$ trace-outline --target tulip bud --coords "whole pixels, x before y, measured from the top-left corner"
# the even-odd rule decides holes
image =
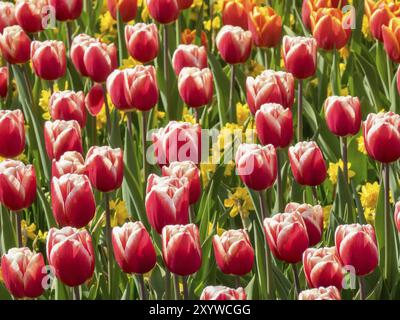
[[[73,151],[67,151],[62,155],[58,161],[53,158],[52,167],[52,176],[58,178],[66,174],[85,174],[86,168],[84,164],[84,160],[82,156],[79,152]]]
[[[285,108],[291,109],[294,103],[294,79],[292,74],[280,71],[266,70],[255,78],[251,77],[247,77],[246,84],[246,92],[247,100],[250,110],[254,114],[264,103],[276,103],[281,105]]]
[[[93,187],[102,192],[109,192],[117,189],[121,186],[123,178],[123,151],[119,148],[113,149],[108,146],[104,146],[100,147],[96,146],[92,146],[87,153],[85,163],[90,181]]]
[[[8,93],[8,86],[9,76],[9,72],[7,67],[0,67],[0,98],[6,98]]]
[[[190,8],[192,5],[194,0],[177,0],[178,4],[179,10],[182,10],[180,11]]]
[[[156,253],[149,234],[142,223],[143,222],[138,221],[136,222],[130,222],[126,223],[121,227],[114,227],[112,231],[112,243],[116,261],[124,273],[132,273],[143,274],[152,270],[156,263]]]
[[[323,229],[323,222],[324,218],[322,206],[318,205],[314,206],[307,204],[300,204],[295,202],[291,202],[286,205],[285,210],[288,213],[295,212],[299,213],[302,217],[304,221],[306,226],[309,239],[309,246],[313,246],[317,244],[321,241]]]
[[[137,11],[137,0],[107,0],[107,6],[110,13],[114,20],[117,20],[117,10],[118,10],[122,21],[126,23],[130,21],[135,19]]]
[[[222,19],[223,25],[229,25],[241,27],[244,31],[248,29],[248,12],[250,8],[251,4],[249,4],[247,0],[224,0],[223,2],[222,15]]]
[[[224,61],[230,64],[235,64],[242,63],[246,62],[250,55],[252,46],[252,37],[250,31],[246,31],[239,27],[235,27],[230,25],[224,25],[219,32],[216,38],[216,45],[221,56]]]
[[[336,287],[332,286],[328,287],[327,288],[323,287],[307,290],[300,292],[298,299],[301,300],[341,300],[341,296],[339,291]]]
[[[241,287],[234,289],[228,287],[222,286],[207,286],[203,291],[200,297],[200,300],[247,300],[247,296],[244,289]]]
[[[16,2],[15,13],[16,19],[19,25],[23,28],[25,32],[32,33],[43,31],[45,27],[46,16],[48,12],[48,0],[17,0]]]
[[[43,279],[45,276],[45,264],[44,259],[41,253],[35,253],[25,246],[24,248],[12,248],[8,250],[8,252],[3,255],[1,261],[1,272],[5,287],[16,298],[36,298],[42,295],[44,291],[42,283]]]
[[[369,114],[363,124],[363,134],[365,147],[370,157],[382,163],[388,163],[396,161],[400,158],[400,116],[392,112],[386,112],[388,113]]]
[[[275,47],[279,44],[281,40],[282,26],[282,18],[276,13],[272,7],[260,7],[256,6],[249,14],[248,25],[249,31],[251,32],[254,45],[258,47],[269,48]]]
[[[180,13],[179,9],[178,0],[146,0],[147,6],[151,17],[159,23],[162,24],[168,24],[173,22],[178,19],[179,13]]]
[[[59,21],[69,21],[78,19],[81,15],[83,7],[83,1],[81,0],[49,0],[50,5],[54,7],[56,15],[56,19]]]
[[[128,51],[132,58],[140,62],[144,63],[149,62],[156,58],[158,54],[159,50],[159,42],[157,26],[153,23],[149,24],[139,23],[134,24],[136,25],[127,25],[125,28],[125,39]]]
[[[283,57],[286,70],[293,74],[297,79],[305,79],[314,75],[316,71],[317,61],[317,43],[315,39],[310,37],[296,37],[284,36],[282,49],[283,53]]]
[[[76,120],[83,129],[86,123],[86,118],[85,97],[83,91],[76,92],[67,90],[67,91],[54,92],[51,97],[49,102],[49,106],[51,117],[55,120]]]
[[[207,54],[206,50],[204,46],[199,46],[191,44],[185,45],[180,44],[175,51],[172,58],[172,64],[176,75],[179,75],[181,70],[186,67],[195,67],[200,69],[207,68]]]
[[[281,105],[273,103],[262,104],[260,109],[256,111],[255,120],[257,136],[262,144],[265,145],[272,144],[276,148],[285,148],[289,145],[293,138],[293,124],[292,113],[290,109],[286,109]]]
[[[162,233],[162,252],[164,261],[169,271],[177,275],[186,276],[195,273],[200,269],[202,261],[202,254],[199,234],[197,226],[193,224],[186,225],[168,225],[163,228]]]
[[[290,263],[298,263],[302,258],[303,253],[307,248],[309,244],[309,240],[305,224],[300,214],[296,212],[291,213],[279,213],[269,218],[265,218],[264,225],[265,232],[268,245],[271,251],[277,259]]]
[[[44,42],[36,41],[31,42],[31,57],[32,65],[33,69],[37,76],[45,80],[55,80],[64,76],[66,72],[66,52],[65,48],[64,43],[60,41],[49,40]]]
[[[30,51],[31,41],[27,34],[23,30],[20,26],[16,25],[14,26],[6,27],[0,35],[0,46],[1,52],[3,57],[8,63],[13,64],[25,63],[30,60]]]
[[[9,209],[16,212],[29,207],[35,199],[36,195],[36,177],[34,167],[31,165],[24,165],[21,161],[11,160],[5,160],[0,163],[0,202]]]
[[[335,247],[325,247],[317,249],[311,248],[306,250],[303,255],[303,263],[305,276],[309,287],[313,288],[334,286],[340,290],[342,287],[342,281],[343,281],[345,272],[336,251]]]
[[[311,30],[311,19],[310,17],[312,12],[317,10],[321,8],[337,8],[342,9],[346,4],[347,6],[347,0],[303,0],[302,9],[302,20],[307,29]]]
[[[51,195],[53,214],[59,226],[70,226],[78,228],[81,228],[85,226],[93,219],[96,209],[96,205],[91,185],[89,180],[86,175],[72,174],[66,174],[59,178],[53,177],[51,181]]]
[[[80,230],[70,227],[65,227],[61,229],[51,228],[48,233],[46,249],[47,253],[47,257],[50,265],[54,268],[56,277],[63,283],[71,287],[82,285],[93,276],[95,264],[95,256],[91,237],[87,230]]]
[[[181,70],[179,75],[178,82],[178,88],[181,99],[190,107],[197,108],[208,104],[211,102],[213,95],[213,78],[211,70],[208,68],[201,69],[194,67],[186,67]]]
[[[374,228],[370,225],[350,224],[352,225],[339,225],[336,230],[335,235],[335,243],[337,252],[344,266],[353,266],[356,274],[360,276],[366,275],[374,271],[378,263],[379,258],[376,238]]]
[[[103,86],[100,84],[96,83],[90,89],[85,98],[85,103],[87,111],[94,117],[98,115],[101,111],[103,107],[104,103],[104,93]]]
[[[201,190],[200,171],[196,164],[191,161],[184,161],[180,162],[173,162],[168,165],[170,166],[162,166],[162,175],[166,177],[172,177],[181,179],[182,178],[186,178],[189,183],[189,204],[193,204],[197,202],[201,195]]]
[[[0,33],[2,33],[5,27],[6,27],[18,24],[17,23],[15,16],[15,7],[14,3],[10,2],[1,1],[0,4]]]
[[[397,202],[395,206],[394,219],[395,224],[398,231],[400,232],[400,201],[398,202]]]
[[[305,142],[299,142],[294,146],[289,147],[289,158],[292,171],[296,182],[302,185],[315,186],[322,184],[326,177],[327,171],[326,165],[321,151],[317,144],[313,141]]]
[[[254,251],[247,233],[245,230],[239,229],[241,230],[229,230],[224,232],[221,236],[215,235],[213,238],[213,245],[216,261],[219,268],[224,274],[231,274],[239,276],[242,276],[250,272],[253,266],[254,260]]]
[[[6,158],[11,158],[15,157],[19,155],[24,151],[25,145],[25,136],[24,117],[22,111],[17,109],[13,111],[5,110],[0,110],[0,156]]]
[[[324,105],[326,122],[328,127],[330,131],[336,135],[341,136],[355,135],[359,132],[361,125],[362,117],[360,103],[358,97],[354,97],[348,96],[344,97],[334,96],[329,96],[325,101]]]
[[[400,27],[400,18],[396,17],[391,19],[388,26],[382,25],[382,34],[384,45],[385,50],[387,53],[390,59],[397,63],[400,63],[400,37],[399,33]]]
[[[58,160],[65,152],[70,151],[76,151],[82,153],[81,129],[78,122],[74,120],[67,121],[61,120],[56,120],[52,122],[50,121],[45,121],[44,132],[45,144],[47,153],[50,159],[54,159]]]

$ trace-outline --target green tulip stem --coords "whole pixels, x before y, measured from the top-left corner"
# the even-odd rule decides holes
[[[146,194],[145,189],[146,191],[146,185],[148,174],[148,168],[146,156],[146,150],[147,130],[147,111],[142,111],[141,114],[141,126],[142,132],[141,136],[142,140],[142,161],[143,165],[144,185],[144,195]]]
[[[277,163],[277,188],[278,208],[278,212],[282,212],[284,204],[283,193],[282,179],[281,170],[282,162],[280,148],[276,149]]]
[[[72,291],[73,295],[73,300],[81,300],[80,291],[80,287],[78,286],[76,286],[72,288],[73,292]]]
[[[165,266],[165,299],[167,300],[171,300],[171,274],[166,265]]]
[[[234,103],[234,95],[235,75],[235,66],[236,65],[232,64],[230,66],[231,71],[229,95],[229,107],[230,121],[235,122],[236,120],[236,109]]]
[[[293,263],[292,266],[293,275],[295,288],[296,298],[297,299],[301,291],[300,287],[300,283],[299,278],[297,267],[295,263]]]
[[[103,84],[103,88],[104,100],[106,115],[106,126],[108,138],[111,140],[111,118],[109,104],[108,105],[107,91],[106,84]]]
[[[173,277],[174,282],[175,294],[175,300],[180,300],[180,294],[179,281],[179,277],[178,275],[174,275]]]
[[[348,170],[348,158],[347,141],[347,137],[341,137],[341,146],[342,152],[343,168],[343,172],[346,183],[349,183]]]
[[[302,94],[303,96],[303,82],[300,78],[298,81],[298,103],[297,116],[298,120],[297,133],[298,142],[302,141],[303,139],[303,121],[302,116],[303,110]]]
[[[189,295],[187,281],[187,276],[182,276],[183,290],[183,294],[184,300],[188,300],[189,299]]]
[[[19,212],[15,211],[16,222],[16,226],[17,244],[20,249],[23,245],[22,238],[21,219],[22,221],[22,212]]]
[[[385,264],[384,267],[384,278],[388,280],[389,260],[389,241],[390,219],[390,194],[389,177],[390,169],[388,163],[383,163],[382,165],[383,169],[382,170],[384,186],[384,219],[385,223],[384,230],[384,254],[385,252],[384,259]]]
[[[365,281],[363,276],[359,276],[358,278],[359,282],[360,296],[360,300],[365,300],[366,298],[366,294]]]
[[[108,285],[109,295],[111,299],[112,291],[112,283],[113,281],[112,276],[113,272],[112,267],[113,256],[112,239],[111,217],[111,214],[109,204],[109,194],[107,193],[103,193],[105,204],[105,211],[106,225],[105,234],[107,250],[108,259],[107,261],[108,281]]]
[[[143,274],[138,274],[137,276],[140,286],[140,294],[141,300],[147,300],[147,293],[144,278]]]
[[[168,25],[164,23],[163,28],[163,62],[164,72],[165,88],[166,101],[165,110],[169,120],[172,116],[171,111],[170,92],[170,88],[172,84],[170,79],[169,60],[169,48]]]

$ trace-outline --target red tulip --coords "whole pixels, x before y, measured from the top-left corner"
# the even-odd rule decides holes
[[[8,93],[8,86],[9,76],[9,72],[7,67],[0,67],[0,98],[6,98]]]
[[[322,184],[326,177],[327,171],[326,164],[323,157],[322,153],[317,144],[313,141],[305,142],[299,142],[294,146],[289,147],[289,158],[292,171],[296,182],[302,185],[315,186]]]
[[[247,233],[245,230],[239,229],[241,230],[229,230],[224,232],[221,236],[215,235],[213,238],[213,244],[214,252],[217,264],[221,271],[226,274],[231,274],[239,276],[242,276],[250,272],[253,266],[254,260],[254,251]]]
[[[187,224],[189,221],[189,182],[185,177],[181,178],[167,177],[159,177],[154,174],[150,174],[147,181],[147,187],[145,203],[146,211],[150,225],[159,233],[161,233],[164,226],[168,225],[183,224]]]
[[[117,189],[121,186],[123,178],[123,151],[119,148],[113,149],[108,146],[104,146],[100,147],[96,146],[92,146],[87,153],[85,163],[90,181],[93,187],[102,192],[109,192]]]
[[[216,38],[216,45],[221,56],[224,61],[230,64],[235,64],[242,63],[246,62],[250,55],[252,46],[252,37],[250,31],[246,31],[239,27],[228,25],[224,25],[219,32]]]
[[[264,221],[264,228],[268,245],[271,251],[277,259],[290,263],[298,263],[302,258],[303,252],[307,249],[309,242],[306,226],[300,214],[296,212],[291,213],[282,213],[276,214],[270,218],[266,218]]]
[[[191,161],[184,161],[180,162],[173,162],[168,165],[170,166],[162,166],[162,174],[163,176],[179,178],[180,179],[184,177],[188,179],[189,185],[189,204],[193,204],[197,202],[200,198],[202,189],[201,186],[200,175],[200,171],[196,164]]]
[[[236,153],[236,164],[237,172],[244,184],[250,188],[258,191],[270,188],[275,182],[277,175],[277,160],[275,148],[271,145],[262,146],[254,144],[240,144]]]
[[[372,36],[379,41],[383,42],[383,38],[382,29],[383,26],[388,26],[391,19],[397,15],[398,17],[399,4],[395,3],[389,3],[389,4],[378,2],[373,6],[376,6],[371,14],[369,18],[369,25]]]
[[[11,160],[5,160],[0,163],[0,202],[9,209],[16,212],[29,207],[35,199],[36,195],[36,177],[34,167],[31,165],[24,165],[21,161]]]
[[[46,20],[46,16],[48,13],[48,0],[17,0],[15,9],[15,13],[16,19],[19,25],[23,28],[25,32],[32,33],[43,31],[46,26],[45,24]]]
[[[59,41],[49,40],[44,42],[36,41],[31,42],[31,57],[32,65],[33,69],[37,76],[45,80],[55,80],[64,76],[66,72],[66,50],[63,42]]]
[[[213,78],[211,70],[208,68],[201,69],[194,67],[186,67],[181,70],[179,75],[178,82],[178,88],[181,99],[190,107],[197,108],[208,104],[211,102],[213,95]]]
[[[353,266],[355,269],[355,273],[360,276],[366,275],[372,272],[378,264],[379,257],[374,228],[370,225],[351,224],[353,225],[339,225],[336,230],[335,235],[335,243],[337,252],[344,266]]]
[[[292,113],[290,109],[286,109],[281,105],[273,103],[268,103],[262,105],[255,115],[256,132],[260,141],[263,145],[272,144],[276,148],[285,148],[289,145],[293,138],[293,124]]]
[[[149,234],[142,223],[143,222],[138,221],[136,222],[130,222],[126,223],[121,227],[114,227],[112,231],[112,243],[116,261],[124,273],[132,273],[143,274],[152,270],[156,263],[156,253]]]
[[[310,37],[298,37],[284,36],[282,49],[284,62],[286,70],[291,73],[298,79],[304,79],[310,77],[314,75],[316,71],[317,61],[317,43],[315,39]]]
[[[107,6],[110,13],[113,18],[113,19],[117,20],[117,10],[118,10],[122,21],[126,23],[136,18],[137,8],[137,0],[107,0]]]
[[[173,22],[178,19],[179,13],[180,13],[179,9],[178,0],[146,0],[147,7],[149,11],[151,17],[159,23],[164,24],[168,24]]]
[[[81,0],[49,0],[50,5],[54,7],[56,15],[56,19],[59,21],[63,21],[74,20],[78,19],[81,15],[83,7],[83,1]]]
[[[252,35],[253,42],[255,46],[265,48],[271,48],[275,47],[279,44],[281,40],[282,28],[282,18],[276,13],[272,7],[266,6],[263,7],[259,6],[255,6],[252,11],[249,12],[248,24],[248,28]]]
[[[250,110],[254,114],[264,103],[275,103],[280,104],[285,108],[291,109],[294,103],[294,79],[292,74],[280,71],[266,70],[255,78],[251,77],[247,77],[246,84],[246,90],[247,100]]]
[[[394,221],[398,231],[400,232],[400,201],[396,203],[395,208],[394,217]]]
[[[199,234],[197,226],[193,224],[186,225],[168,225],[163,228],[162,233],[162,252],[164,261],[169,271],[177,275],[186,276],[196,272],[201,268],[202,256],[201,247]]]
[[[96,116],[100,113],[103,107],[104,103],[104,92],[103,87],[101,84],[95,83],[90,89],[85,98],[85,102],[86,108],[91,115],[95,117]]]
[[[96,205],[91,185],[87,176],[78,174],[66,174],[59,178],[53,177],[51,181],[51,195],[53,214],[59,226],[70,226],[78,228],[81,228],[85,226],[93,219],[96,209]]]
[[[23,30],[20,26],[16,25],[14,26],[6,27],[0,35],[0,47],[2,55],[5,60],[11,64],[25,63],[30,60],[30,53],[31,41],[27,34]]]
[[[82,156],[79,152],[73,151],[67,151],[60,157],[58,161],[53,158],[52,167],[52,176],[59,178],[66,174],[85,174],[86,168],[84,164],[84,160]]]
[[[93,276],[95,264],[95,256],[91,237],[87,230],[80,230],[70,227],[65,227],[61,229],[51,228],[48,233],[46,250],[49,263],[55,270],[56,277],[63,283],[71,287],[77,286],[81,285]]]
[[[396,80],[397,86],[397,90],[400,96],[400,65],[396,73]]]
[[[15,7],[14,3],[10,2],[2,1],[0,3],[0,33],[2,33],[4,28],[9,26],[16,25],[17,23],[15,16]]]
[[[179,75],[181,70],[186,67],[195,67],[200,69],[207,68],[207,54],[205,46],[199,46],[191,44],[180,44],[173,54],[172,60],[172,64],[176,75]]]
[[[251,6],[250,1],[244,0],[224,0],[223,2],[222,15],[222,19],[223,25],[227,25],[238,26],[245,30],[249,29],[248,28],[248,12]]]
[[[159,50],[159,42],[157,26],[153,23],[149,24],[137,23],[133,25],[127,25],[125,28],[125,39],[128,51],[131,56],[136,60],[143,63],[149,62],[156,58],[158,54]]]
[[[307,29],[311,30],[311,24],[310,17],[312,12],[317,10],[321,8],[340,8],[340,9],[346,5],[347,5],[347,0],[303,0],[302,9],[302,20]]]
[[[189,8],[192,6],[194,0],[177,0],[178,4],[178,6],[181,11]]]
[[[132,69],[116,70],[107,78],[107,90],[109,93],[112,101],[116,108],[120,110],[128,111],[135,108],[142,111],[148,111],[156,105],[158,101],[158,89],[156,77],[156,69],[152,66],[145,66],[139,65]]]
[[[184,122],[170,121],[165,128],[160,128],[157,132],[153,133],[152,137],[158,164],[161,165],[167,165],[172,162],[177,161],[191,161],[195,163],[199,163],[201,158],[201,127],[197,124],[194,125],[190,123]]]
[[[341,300],[341,296],[339,291],[336,287],[332,286],[328,287],[327,288],[323,287],[307,290],[300,292],[298,299],[301,300]]]
[[[0,156],[6,158],[12,158],[17,156],[24,152],[25,144],[25,136],[24,117],[22,111],[18,109],[13,111],[5,110],[0,110]]]
[[[43,294],[44,290],[42,283],[45,273],[45,264],[44,259],[41,253],[35,253],[25,246],[24,248],[13,248],[8,250],[8,252],[3,255],[1,261],[1,271],[4,283],[8,291],[16,298],[36,298]]]
[[[86,117],[85,96],[82,91],[76,92],[68,90],[66,91],[54,92],[51,97],[49,102],[49,106],[51,117],[55,120],[76,120],[82,128],[86,126]]]
[[[333,286],[341,290],[345,272],[336,251],[335,247],[324,247],[318,249],[310,248],[305,251],[303,255],[303,263],[305,276],[309,287],[313,288]]]
[[[317,244],[321,241],[323,229],[323,224],[324,216],[322,207],[319,205],[314,206],[307,204],[301,204],[294,202],[292,202],[287,204],[285,208],[285,212],[291,213],[292,212],[296,212],[300,214],[304,220],[309,238],[309,246],[313,246]]]
[[[81,129],[78,122],[74,120],[67,121],[61,120],[56,120],[52,122],[50,121],[45,122],[44,132],[45,144],[47,153],[50,159],[54,159],[58,160],[65,152],[70,151],[76,151],[82,153]]]
[[[399,31],[400,25],[400,17],[395,17],[390,20],[388,26],[382,25],[382,36],[385,50],[390,59],[397,63],[400,63],[400,49],[399,45],[400,37]]]
[[[365,147],[370,157],[382,163],[388,163],[396,161],[400,158],[400,116],[392,112],[386,112],[388,113],[369,114],[363,124],[363,132]]]
[[[247,296],[243,288],[241,287],[234,289],[228,287],[222,286],[207,286],[203,291],[200,297],[200,300],[246,300]]]

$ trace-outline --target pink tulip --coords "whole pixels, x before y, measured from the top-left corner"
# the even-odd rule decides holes
[[[114,20],[117,20],[117,10],[118,10],[122,21],[125,22],[125,23],[135,19],[137,11],[137,0],[107,0],[107,6],[110,13]]]
[[[86,169],[82,155],[78,152],[74,151],[67,151],[57,160],[53,159],[52,166],[52,176],[59,178],[66,174],[86,174]]]
[[[241,287],[234,289],[228,287],[222,286],[207,286],[203,291],[200,297],[200,300],[246,300],[247,296],[243,288]]]
[[[172,58],[172,64],[176,75],[179,75],[181,70],[186,67],[195,67],[200,69],[207,68],[207,54],[205,46],[199,46],[192,44],[180,44],[175,51]]]
[[[156,21],[161,24],[168,24],[173,22],[177,20],[180,12],[178,2],[177,0],[146,0],[147,7],[151,17]]]
[[[0,67],[0,98],[6,98],[8,93],[9,87],[8,89],[9,76],[9,72],[7,67]]]
[[[230,64],[235,64],[242,63],[246,62],[250,55],[252,46],[252,39],[251,32],[243,30],[242,28],[237,26],[226,25],[221,28],[216,38],[216,45],[221,56],[224,61]]]
[[[126,25],[125,30],[125,39],[128,51],[132,58],[140,62],[144,63],[149,62],[153,60],[157,57],[159,50],[159,42],[157,26],[154,24],[137,23],[133,25]]]
[[[46,16],[48,13],[48,7],[49,5],[48,0],[17,0],[15,9],[15,13],[16,19],[18,23],[26,32],[30,33],[34,33],[39,32],[44,30],[46,21]]]
[[[332,286],[326,288],[324,287],[323,287],[307,290],[302,291],[299,295],[298,299],[301,300],[341,300],[341,296],[339,291],[336,287]]]
[[[90,89],[85,98],[85,103],[87,111],[94,117],[98,115],[101,111],[103,107],[104,103],[104,92],[103,88],[101,84],[95,83]]]
[[[14,3],[10,2],[2,1],[0,3],[0,33],[2,33],[5,27],[6,27],[18,24],[17,23],[15,16],[15,7]]]
[[[55,120],[76,120],[82,128],[85,127],[86,121],[86,117],[85,96],[82,91],[76,92],[67,90],[67,91],[54,92],[51,97],[49,102],[49,106],[51,117]]]
[[[37,76],[45,80],[55,80],[64,76],[66,72],[66,50],[63,42],[59,41],[49,40],[44,42],[36,41],[31,42],[31,58],[33,69]]]
[[[24,117],[22,111],[18,109],[12,111],[8,110],[0,110],[0,156],[6,158],[12,158],[17,156],[24,152],[25,144],[25,128]]]
[[[184,102],[186,104],[190,107],[197,108],[208,104],[211,102],[213,95],[213,78],[211,70],[209,68],[199,69],[195,67],[186,67],[181,70],[179,75],[178,82],[178,88],[180,96]]]
[[[50,5],[54,7],[55,9],[56,15],[56,19],[59,21],[69,21],[78,19],[81,15],[83,7],[83,1],[81,0],[49,0]]]
[[[3,32],[0,35],[0,45],[1,53],[4,59],[11,64],[25,63],[30,60],[30,55],[31,41],[27,34],[23,30],[20,26],[16,25],[4,28]]]

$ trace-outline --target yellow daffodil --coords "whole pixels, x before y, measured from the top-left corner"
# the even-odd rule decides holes
[[[231,217],[235,217],[239,214],[244,218],[248,218],[250,211],[254,211],[254,206],[249,194],[246,188],[237,187],[234,192],[230,194],[229,198],[224,200],[224,206],[231,209],[229,213]]]
[[[324,229],[327,229],[329,225],[330,218],[330,214],[332,209],[332,205],[328,205],[324,207],[323,208],[323,214],[324,218],[323,222],[324,226]]]
[[[203,22],[204,29],[208,31],[212,30],[210,29],[218,30],[221,26],[221,20],[219,16],[215,16],[212,21],[212,25],[210,19]]]
[[[374,225],[375,223],[375,210],[370,208],[366,208],[364,211],[364,216],[366,220],[369,224]]]
[[[33,240],[36,238],[36,234],[35,233],[36,229],[36,225],[33,223],[32,222],[29,226],[26,221],[27,220],[22,220],[21,223],[22,237],[22,241],[25,247],[28,239]]]
[[[357,138],[357,141],[358,151],[366,155],[367,155],[367,151],[366,150],[364,141],[364,137],[361,134],[361,136]]]
[[[100,32],[103,34],[108,34],[115,35],[116,33],[116,22],[111,15],[109,11],[106,11],[104,14],[100,15],[99,19],[100,21]]]
[[[332,184],[336,184],[337,182],[337,178],[339,166],[340,167],[342,171],[344,167],[344,164],[342,160],[340,159],[338,162],[334,163],[330,162],[329,165],[327,172],[328,173],[329,179],[332,183]],[[351,170],[350,171],[351,165],[351,164],[349,161],[347,166],[348,168],[348,177],[349,179],[355,176],[355,172]]]
[[[250,114],[250,112],[249,108],[247,104],[243,104],[239,102],[236,105],[236,115],[238,124],[243,125],[248,118]]]
[[[122,200],[117,199],[116,201],[111,200],[110,203],[110,209],[113,211],[111,219],[111,225],[112,227],[119,226],[125,223],[129,216],[126,206],[124,201]]]

